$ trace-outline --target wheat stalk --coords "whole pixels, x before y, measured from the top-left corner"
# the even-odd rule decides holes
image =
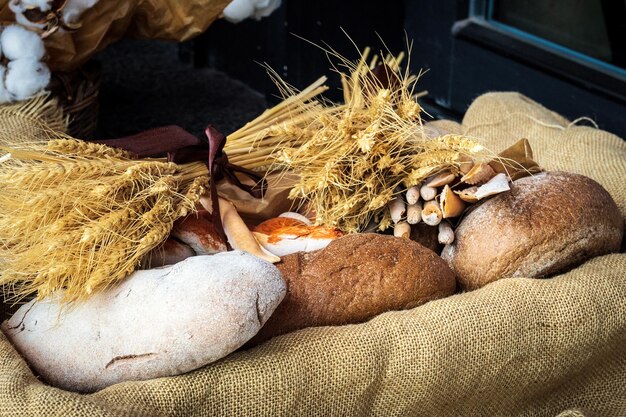
[[[208,185],[208,170],[203,162],[176,165],[161,159],[136,160],[127,152],[105,146],[78,141],[60,132],[64,121],[52,101],[39,98],[18,107],[0,107],[0,126],[9,126],[0,135],[0,280],[7,296],[18,299],[34,292],[40,299],[63,289],[65,302],[79,300],[124,278],[138,267],[143,257],[166,239],[175,220],[192,212]],[[390,222],[386,206],[404,183],[417,181],[444,167],[455,169],[464,154],[478,159],[484,151],[468,138],[448,137],[429,140],[422,130],[421,108],[415,99],[414,88],[417,77],[400,73],[401,56],[382,59],[396,85],[385,87],[372,75],[377,57],[367,63],[367,50],[357,63],[341,61],[350,73],[343,76],[345,104],[336,105],[316,98],[327,89],[324,76],[302,91],[297,91],[270,72],[285,99],[229,136],[224,149],[232,162],[257,170],[295,171],[301,177],[289,197],[304,199],[317,214],[317,222],[338,227],[349,232],[359,231],[373,218],[383,226]]]
[[[86,143],[57,134],[58,138],[48,142],[1,144],[0,149],[12,155],[0,164],[0,248],[0,282],[11,296],[19,298],[35,291],[40,299],[59,289],[64,289],[66,301],[82,299],[92,292],[105,287],[129,274],[137,267],[143,256],[166,238],[175,220],[193,210],[208,181],[207,168],[201,163],[178,165],[162,160],[135,160],[127,153],[102,145]]]
[[[194,211],[200,196],[206,192],[209,180],[207,166],[202,162],[179,165],[160,159],[136,159],[128,152],[103,145],[79,141],[62,133],[57,119],[53,118],[55,102],[39,98],[19,107],[0,107],[0,124],[5,118],[35,127],[14,134],[0,132],[0,279],[6,297],[18,299],[35,292],[39,300],[58,290],[64,290],[64,301],[80,300],[128,275],[138,267],[143,257],[167,238],[175,220]],[[319,104],[312,99],[325,90],[323,77],[309,87],[277,105],[229,136],[225,151],[232,154],[236,161],[249,168],[258,168],[271,163],[277,142],[272,140],[271,132],[278,124],[288,130],[310,123],[308,111]],[[263,138],[268,140],[267,146],[263,146]]]
[[[299,124],[288,124],[267,130],[261,144],[271,143],[273,151],[268,159],[264,148],[257,147],[247,155],[250,165],[263,164],[274,158],[270,171],[288,172],[293,171],[299,175],[299,180],[289,194],[290,198],[303,201],[316,216],[316,223],[336,227],[347,232],[360,232],[373,220],[378,221],[383,229],[390,224],[387,205],[403,188],[418,183],[434,173],[449,169],[456,172],[466,155],[478,161],[494,155],[471,139],[458,136],[449,136],[431,139],[425,133],[421,119],[422,110],[414,92],[418,77],[400,71],[400,64],[405,55],[369,58],[370,50],[366,49],[357,62],[352,62],[330,51],[326,51],[340,60],[340,66],[348,70],[341,78],[345,104],[339,105],[323,102],[306,108],[300,103]],[[283,85],[285,94],[293,98],[298,93]],[[381,70],[390,83],[384,83],[377,75]]]

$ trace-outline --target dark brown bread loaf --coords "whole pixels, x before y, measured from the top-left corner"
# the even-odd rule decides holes
[[[511,190],[488,200],[468,214],[457,228],[455,241],[443,249],[442,256],[455,272],[462,287],[468,290],[475,289],[501,278],[512,277],[544,277],[565,271],[595,256],[619,251],[623,235],[624,219],[612,198],[602,186],[588,177],[564,172],[546,172],[514,181]]]
[[[306,327],[336,325],[362,322],[386,311],[412,308],[431,300],[448,296],[455,292],[456,284],[454,275],[442,259],[430,250],[410,240],[374,234],[357,234],[339,238],[330,243],[328,247],[320,251],[309,253],[300,252],[283,257],[281,263],[276,264],[286,281],[288,290],[285,298],[258,334],[249,345],[254,345],[275,336]]]

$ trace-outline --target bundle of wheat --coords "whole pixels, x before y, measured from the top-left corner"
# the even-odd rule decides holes
[[[342,66],[349,70],[349,74],[341,74],[345,104],[339,105],[324,103],[302,110],[309,124],[278,126],[268,133],[274,135],[273,140],[281,146],[271,170],[296,172],[301,178],[290,194],[290,198],[304,200],[315,215],[317,223],[338,228],[349,233],[362,231],[371,221],[377,222],[381,231],[392,224],[387,204],[405,188],[417,183],[433,174],[446,170],[457,172],[462,163],[469,159],[477,161],[490,159],[494,156],[477,142],[468,137],[454,136],[428,137],[422,125],[421,110],[414,90],[418,77],[399,71],[403,55],[385,57],[380,64],[377,55],[368,63],[369,50],[366,49],[358,62],[354,63],[338,56]],[[290,144],[297,137],[297,147]]]
[[[0,148],[11,153],[0,166],[0,244],[0,282],[13,294],[20,296],[36,291],[40,299],[63,287],[67,301],[80,298],[133,272],[144,255],[164,240],[168,235],[175,220],[193,210],[208,181],[206,166],[200,163],[177,165],[163,161],[135,160],[120,150],[67,138],[49,141],[45,146],[24,144]]]
[[[18,299],[34,292],[40,299],[62,288],[66,302],[78,300],[127,276],[139,266],[141,259],[167,237],[175,220],[194,210],[209,181],[208,169],[203,162],[175,164],[159,158],[137,159],[124,151],[106,146],[77,140],[60,132],[64,119],[53,109],[57,106],[43,97],[19,105],[0,107],[0,124],[7,120],[16,126],[0,132],[0,264],[0,284],[4,289],[5,297]],[[304,91],[270,109],[229,137],[225,150],[229,154],[231,162],[250,168],[258,168],[269,163],[276,144],[266,132],[276,125],[298,125],[301,121],[301,107],[310,108],[317,105],[313,98],[325,89],[322,77]]]
[[[172,164],[163,159],[135,159],[125,152],[102,145],[85,143],[66,136],[41,119],[35,125],[36,132],[0,132],[0,283],[8,295],[19,298],[33,292],[42,298],[59,289],[65,289],[65,301],[78,300],[127,276],[139,265],[141,258],[166,238],[175,220],[193,210],[209,181],[205,163]],[[340,58],[349,75],[342,75],[345,104],[336,104],[315,98],[327,89],[323,76],[300,93],[271,73],[285,100],[229,136],[224,149],[232,163],[251,169],[296,172],[300,179],[290,194],[290,198],[302,198],[316,214],[316,222],[349,232],[361,232],[373,219],[383,230],[392,224],[388,204],[407,188],[438,172],[447,171],[457,174],[468,160],[474,163],[491,160],[494,155],[472,139],[460,136],[427,137],[422,124],[421,111],[414,89],[418,77],[399,71],[403,55],[385,57],[379,65],[377,56],[368,63],[368,49],[356,64]],[[46,108],[45,100],[36,105]],[[0,107],[0,125],[4,115]]]

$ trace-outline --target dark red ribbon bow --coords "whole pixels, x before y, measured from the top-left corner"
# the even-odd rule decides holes
[[[217,189],[217,182],[224,178],[256,198],[262,198],[267,188],[267,184],[264,178],[253,171],[230,163],[226,154],[223,150],[226,142],[226,137],[214,127],[209,124],[205,131],[209,145],[209,153],[207,161],[211,179],[210,184],[210,192],[212,203],[212,209],[213,223],[216,230],[229,250],[231,249],[226,237],[222,222],[220,213]],[[242,183],[236,175],[237,171],[251,178],[255,182],[252,186]]]
[[[226,143],[227,138],[212,125],[208,125],[205,131],[207,141],[196,137],[179,126],[172,125],[148,130],[137,134],[120,138],[95,141],[102,144],[123,149],[131,152],[139,157],[159,157],[167,153],[168,161],[180,164],[203,160],[207,165],[210,175],[210,194],[212,202],[212,216],[215,229],[230,251],[231,248],[226,237],[221,218],[218,199],[217,182],[224,178],[256,198],[262,198],[267,188],[267,184],[264,178],[252,170],[230,163],[226,154],[223,149]],[[243,184],[235,173],[244,174],[254,181],[254,185]]]

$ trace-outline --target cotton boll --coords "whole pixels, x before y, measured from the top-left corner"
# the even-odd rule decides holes
[[[268,7],[271,1],[272,0],[254,0],[252,1],[255,7],[255,9],[262,9]]]
[[[91,8],[97,4],[99,0],[68,0],[62,12],[62,16],[64,24],[70,24],[77,23],[81,15],[87,10]]]
[[[252,18],[259,20],[263,17],[268,16],[281,5],[281,0],[233,0],[224,10],[224,18],[233,23],[238,23],[248,18]]]
[[[33,7],[28,1],[18,0],[11,0],[9,3],[9,8],[15,15],[17,23],[23,26],[32,28],[41,29],[45,28],[46,25],[42,23],[38,24],[32,22],[24,16],[24,12],[29,9]],[[41,0],[40,3],[45,8],[41,11],[46,11],[50,10],[51,5],[45,0]]]
[[[15,13],[16,23],[20,24],[22,26],[30,28],[35,29],[43,30],[46,26],[46,24],[44,23],[35,23],[26,18],[23,14],[19,13]]]
[[[261,18],[269,16],[273,11],[280,7],[281,3],[281,0],[261,0],[256,3],[255,7],[255,11],[252,17],[257,20],[260,20]]]
[[[234,0],[223,10],[224,18],[228,21],[234,23],[238,23],[252,16],[255,10],[254,0]]]
[[[37,60],[42,59],[45,53],[44,43],[37,33],[28,30],[18,25],[11,25],[6,27],[0,36],[0,44],[5,56],[11,60],[15,60],[25,58],[31,58]]]
[[[9,62],[8,69],[5,79],[6,90],[13,95],[16,100],[23,100],[29,98],[35,95],[46,87],[50,80],[50,71],[46,65],[34,59],[28,58],[24,58]]]
[[[34,8],[38,8],[42,11],[50,11],[51,7],[52,0],[19,0],[15,1],[11,1],[11,3],[14,3],[23,10],[26,10]]]
[[[6,90],[4,81],[5,77],[6,69],[7,68],[2,65],[0,65],[0,104],[9,102],[13,101],[13,98],[11,94]]]

